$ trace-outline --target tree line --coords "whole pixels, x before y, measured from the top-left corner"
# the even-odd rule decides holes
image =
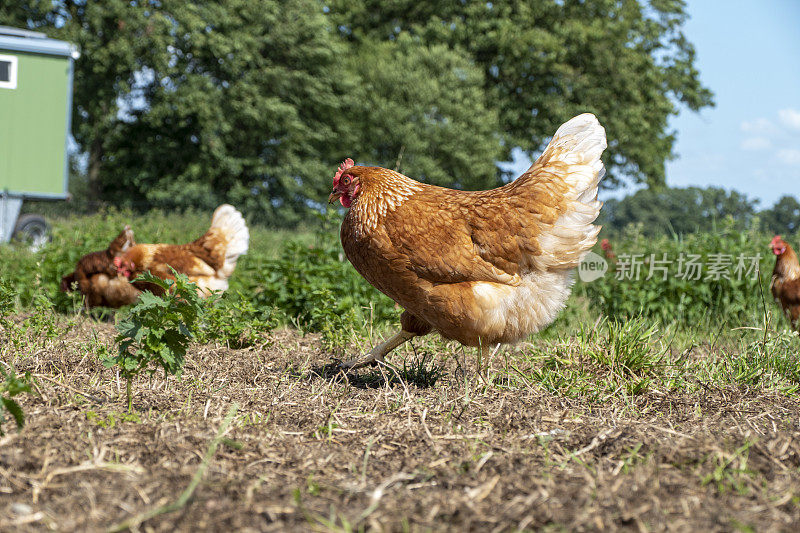
[[[773,233],[785,236],[800,236],[800,202],[795,196],[783,195],[771,208],[759,209],[759,201],[738,192],[715,187],[701,188],[696,187],[678,188],[663,188],[643,189],[621,199],[612,198],[605,202],[598,221],[608,232],[618,233],[631,225],[638,225],[642,235],[653,237],[668,234],[685,234],[713,231],[722,227],[726,219],[732,220],[735,229],[743,230],[752,226],[757,219],[762,228]]]
[[[609,140],[606,187],[635,184],[658,186],[664,183],[664,161],[673,156],[674,138],[667,119],[684,108],[696,110],[713,104],[712,94],[699,80],[692,47],[681,30],[687,16],[683,2],[631,0],[516,0],[436,2],[409,0],[112,0],[23,0],[0,5],[0,24],[38,30],[76,44],[82,52],[75,69],[73,133],[79,147],[76,168],[89,199],[135,208],[212,208],[224,200],[236,204],[257,222],[288,226],[302,220],[325,199],[335,167],[343,158],[389,167],[434,184],[471,189],[490,188],[510,179],[496,163],[507,160],[515,146],[534,157],[559,125],[580,112],[594,112],[606,128]]]

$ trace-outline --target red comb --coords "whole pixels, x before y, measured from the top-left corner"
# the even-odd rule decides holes
[[[121,266],[122,261],[120,257],[114,257],[113,262],[114,266],[118,268]]]
[[[348,169],[354,166],[354,161],[350,158],[346,158],[341,164],[338,168],[336,173],[333,179],[333,185],[334,189],[337,186],[342,174]]]
[[[770,246],[774,246],[773,247],[779,243],[782,239],[780,235],[775,235],[773,239],[770,244]]]

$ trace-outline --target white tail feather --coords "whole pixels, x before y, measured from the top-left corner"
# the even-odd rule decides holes
[[[597,200],[598,184],[606,172],[600,157],[607,146],[605,131],[593,114],[585,113],[574,118],[559,127],[540,160],[547,158],[546,164],[560,163],[558,172],[570,187],[567,193],[568,208],[552,226],[544,230],[538,241],[544,253],[534,261],[543,269],[559,269],[576,267],[596,241],[600,228],[592,224],[599,214],[602,203]],[[564,162],[569,166],[563,171]]]
[[[248,251],[249,243],[249,231],[242,214],[229,204],[223,204],[216,209],[213,215],[211,225],[211,229],[219,229],[228,239],[223,267],[217,273],[218,277],[225,279],[231,276],[235,268],[238,257]]]

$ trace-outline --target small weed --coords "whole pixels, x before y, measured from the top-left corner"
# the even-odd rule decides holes
[[[757,529],[753,526],[739,521],[735,519],[731,519],[731,526],[733,530],[738,531],[742,533],[756,533]]]
[[[338,428],[339,424],[335,422],[330,418],[325,423],[321,425],[317,428],[316,433],[321,438],[326,438],[330,439],[333,435],[334,429]]]
[[[434,387],[439,379],[443,376],[443,371],[442,367],[436,364],[432,357],[429,365],[429,355],[425,352],[421,358],[417,357],[410,364],[404,359],[402,368],[397,371],[402,380],[422,388]]]
[[[639,453],[644,443],[639,442],[628,450],[622,459],[623,463],[621,470],[622,474],[627,474],[633,467],[645,461],[645,457]]]
[[[5,412],[12,416],[18,431],[22,429],[25,419],[24,414],[20,406],[13,398],[19,394],[31,392],[31,376],[27,373],[21,377],[17,376],[12,366],[6,371],[0,365],[0,375],[4,380],[0,387],[0,436],[5,435],[2,426],[6,419]]]
[[[31,338],[36,339],[43,346],[44,341],[51,340],[64,334],[64,328],[59,327],[58,320],[58,316],[55,312],[55,306],[45,293],[41,291],[37,291],[33,297],[33,312],[23,321],[23,326],[29,333]]]
[[[104,418],[92,410],[88,410],[84,412],[84,414],[87,421],[94,422],[97,426],[109,429],[113,429],[118,423],[130,422],[140,424],[141,420],[138,414],[134,412],[118,413],[114,412],[108,413]]]
[[[126,391],[128,410],[132,410],[131,382],[133,378],[149,366],[152,373],[159,367],[163,369],[165,374],[180,375],[189,343],[197,336],[197,328],[204,310],[196,285],[185,276],[174,271],[176,280],[163,280],[147,273],[137,279],[160,286],[165,292],[163,297],[156,296],[150,292],[143,292],[138,302],[130,311],[129,315],[117,325],[118,335],[115,339],[119,346],[117,356],[103,359],[103,363],[106,367],[119,366],[121,375],[126,379]]]
[[[16,292],[10,283],[3,279],[0,279],[0,326],[7,328],[10,322],[9,318],[16,307]]]
[[[17,293],[10,283],[0,280],[0,325],[3,329],[7,342],[11,344],[17,352],[24,351],[26,347],[35,346],[44,346],[46,342],[62,336],[68,328],[61,327],[59,317],[54,310],[54,305],[43,291],[38,290],[33,294],[32,309],[20,323],[10,319],[12,312],[16,310]]]
[[[715,454],[713,461],[716,463],[713,471],[702,478],[701,484],[705,486],[712,483],[716,486],[718,492],[723,493],[732,489],[740,495],[747,495],[750,489],[743,479],[743,476],[750,476],[754,475],[754,471],[747,469],[748,451],[753,444],[752,442],[747,442],[737,449],[731,454]]]
[[[623,321],[615,320],[603,324],[599,326],[606,331],[605,337],[601,339],[601,344],[587,353],[598,362],[609,367],[613,371],[629,376],[641,375],[654,369],[659,363],[663,354],[653,354],[653,346],[658,339],[658,329],[656,325],[649,323],[641,317]],[[581,330],[579,338],[582,344],[589,346],[593,345],[592,339],[596,336],[596,330],[590,330],[585,327]]]
[[[321,488],[319,484],[313,479],[313,473],[307,477],[307,491],[310,495],[315,496],[319,495],[321,492]]]
[[[270,414],[263,415],[258,412],[249,412],[239,417],[238,425],[242,427],[257,426],[262,426],[266,424],[270,419]]]
[[[203,343],[216,342],[224,344],[231,348],[244,348],[254,345],[278,325],[277,312],[271,307],[258,307],[239,291],[229,292],[217,294],[205,301],[205,310],[198,340]]]
[[[777,331],[767,330],[765,338],[748,343],[737,357],[730,358],[729,365],[729,375],[736,382],[751,385],[757,384],[765,379],[772,383],[780,383],[782,388],[787,392],[796,392],[800,387],[800,339],[796,333],[787,330]]]

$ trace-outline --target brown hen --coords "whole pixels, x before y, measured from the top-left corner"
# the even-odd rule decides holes
[[[102,306],[116,308],[134,303],[141,292],[133,287],[126,278],[117,275],[114,265],[113,260],[135,244],[133,232],[129,226],[125,226],[124,230],[111,242],[106,250],[94,252],[84,255],[78,262],[73,272],[63,277],[60,286],[61,290],[65,292],[75,289],[79,290],[85,297],[84,302],[87,308]]]
[[[133,246],[114,260],[119,273],[129,279],[134,279],[143,272],[150,271],[153,275],[163,279],[175,279],[172,270],[185,275],[196,284],[201,295],[207,296],[213,291],[225,291],[228,287],[228,279],[234,271],[239,256],[247,252],[249,243],[249,230],[240,212],[230,205],[224,204],[215,209],[210,227],[206,233],[193,242],[181,245],[161,244],[140,244]],[[150,290],[157,293],[163,291],[152,284],[133,282],[140,290]]]
[[[486,350],[494,344],[515,342],[550,324],[564,306],[573,283],[572,272],[595,243],[600,228],[593,225],[602,204],[597,200],[598,184],[605,172],[600,157],[606,146],[605,132],[593,114],[582,114],[561,126],[539,159],[518,179],[494,190],[473,192],[452,190],[421,183],[396,172],[378,167],[354,166],[352,160],[345,161],[336,174],[329,202],[337,199],[349,209],[341,226],[341,239],[346,256],[362,276],[405,309],[401,317],[401,331],[372,350],[366,357],[342,364],[347,368],[384,360],[385,355],[410,338],[436,331],[446,338]]]
[[[776,256],[776,262],[773,272],[771,287],[773,296],[780,304],[784,312],[791,322],[792,326],[796,328],[800,327],[800,263],[796,254],[790,245],[779,236],[775,236],[770,245],[773,252]]]

